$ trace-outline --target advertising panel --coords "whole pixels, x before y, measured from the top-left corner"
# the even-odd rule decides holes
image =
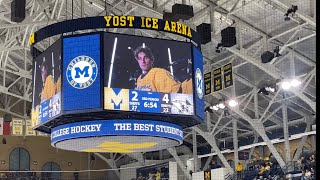
[[[105,33],[104,39],[104,109],[109,110],[114,110],[169,114],[194,115],[193,89],[192,82],[192,68],[191,45],[190,43],[172,41],[133,36],[117,34]]]
[[[204,87],[203,68],[203,57],[201,52],[195,47],[193,47],[192,50],[193,54],[194,68],[194,82],[195,80],[194,86],[195,92],[194,92],[196,108],[195,107],[196,114],[203,122],[204,118],[204,105],[205,107],[204,100]]]
[[[63,78],[64,76],[63,85],[63,110],[68,111],[101,108],[100,93],[100,38],[100,34],[90,34],[92,35],[76,36],[67,37],[63,39]]]
[[[57,116],[61,114],[61,40],[59,39],[53,44],[48,48],[34,60],[33,77],[33,102],[31,115],[32,125],[33,127],[52,119]]]

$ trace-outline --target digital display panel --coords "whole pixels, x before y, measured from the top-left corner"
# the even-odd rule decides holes
[[[57,116],[61,114],[61,40],[59,39],[42,53],[34,59],[33,76],[33,102],[31,115],[32,125],[33,127],[52,119]]]
[[[193,53],[194,67],[193,65],[195,84],[194,82],[195,90],[195,105],[196,103],[195,114],[203,121],[204,119],[204,105],[205,107],[204,100],[204,93],[205,89],[204,85],[203,64],[203,56],[201,52],[195,47],[193,47]]]
[[[127,35],[104,33],[104,109],[111,110],[116,110],[140,112],[172,114],[181,115],[194,115],[193,88],[192,57],[191,53],[192,49],[190,43],[148,38]]]
[[[63,104],[63,108],[64,112],[68,111],[81,110],[85,110],[92,109],[101,108],[100,79],[100,34],[89,34],[91,35],[77,36],[73,36],[67,37],[63,39]]]

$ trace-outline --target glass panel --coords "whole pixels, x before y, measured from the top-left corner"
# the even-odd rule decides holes
[[[22,148],[20,148],[20,170],[30,170],[30,156],[27,150],[26,150]]]
[[[19,170],[19,148],[15,148],[17,149],[12,150],[10,154],[9,167],[10,170],[15,171]]]

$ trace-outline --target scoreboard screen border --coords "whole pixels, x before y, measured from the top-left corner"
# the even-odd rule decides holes
[[[89,35],[96,34],[100,35],[100,69],[99,67],[101,77],[104,77],[104,36],[108,34],[117,34],[137,37],[154,39],[161,40],[172,41],[180,43],[184,43],[188,44],[191,53],[192,69],[192,80],[193,92],[192,96],[194,106],[193,107],[193,115],[171,114],[156,113],[138,112],[132,111],[110,110],[104,110],[104,81],[105,80],[101,79],[100,84],[100,91],[101,95],[100,102],[100,108],[66,111],[62,107],[61,114],[56,117],[34,127],[35,130],[37,130],[49,133],[51,132],[51,128],[53,128],[62,124],[65,124],[73,122],[79,122],[83,121],[94,120],[87,117],[81,120],[81,115],[88,114],[96,115],[95,113],[116,115],[121,114],[128,117],[127,119],[133,119],[139,117],[145,117],[140,120],[152,120],[166,122],[170,123],[174,123],[183,127],[189,127],[203,122],[205,120],[196,115],[196,109],[195,105],[196,99],[194,72],[194,56],[193,47],[200,49],[191,42],[178,41],[169,39],[154,38],[136,35],[125,34],[109,32],[101,31],[93,32],[81,34],[63,35],[59,38],[61,47],[61,69],[63,69],[63,48],[63,41],[65,38],[69,38]],[[172,120],[166,120],[173,118],[178,117],[182,119],[188,118],[188,122],[184,122],[181,120],[176,121]],[[61,93],[61,106],[63,107],[65,102],[63,97],[64,93]],[[62,83],[61,91],[63,92],[64,90],[63,84],[64,78],[61,78]],[[74,115],[76,114],[80,115],[80,116],[70,117],[70,115]],[[95,119],[105,119],[100,116]],[[115,117],[112,119],[116,119],[120,117]],[[67,118],[67,120],[63,119]],[[161,118],[158,117],[161,116]]]

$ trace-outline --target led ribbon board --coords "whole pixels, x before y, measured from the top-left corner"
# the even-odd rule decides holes
[[[129,120],[114,119],[116,120],[105,120],[87,121],[67,124],[53,128],[51,135],[51,144],[56,147],[63,149],[90,152],[133,152],[152,151],[174,146],[181,144],[183,140],[183,133],[180,126],[174,124],[156,121],[136,120],[137,119]],[[74,142],[80,145],[78,146],[73,146]]]
[[[162,31],[179,35],[187,38],[193,41],[198,44],[200,44],[199,38],[197,33],[189,27],[181,23],[177,22],[173,22],[156,18],[147,17],[131,16],[98,16],[96,17],[91,17],[68,20],[52,24],[48,26],[42,28],[30,36],[29,41],[30,45],[33,45],[49,37],[60,34],[81,30],[103,28],[132,28],[153,30]]]

